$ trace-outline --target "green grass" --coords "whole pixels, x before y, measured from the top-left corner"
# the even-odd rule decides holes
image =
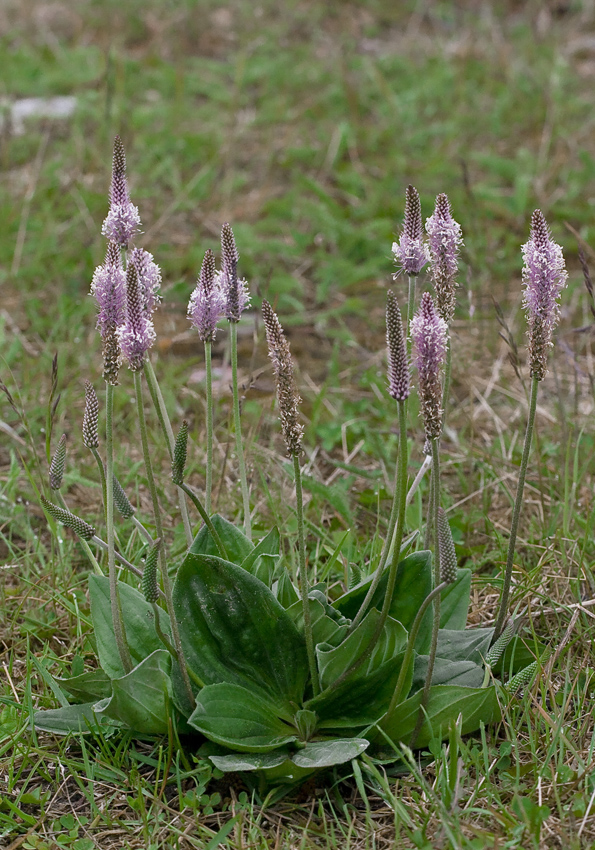
[[[567,607],[594,598],[592,370],[588,336],[571,331],[592,321],[566,220],[592,245],[595,155],[590,58],[571,47],[592,22],[580,2],[548,19],[530,4],[463,10],[451,3],[336,2],[228,3],[109,2],[47,7],[45,24],[32,3],[13,8],[0,38],[3,66],[0,97],[77,95],[77,112],[69,122],[30,123],[23,137],[1,136],[0,157],[4,186],[0,235],[0,375],[29,424],[0,396],[0,540],[0,631],[3,671],[0,715],[0,841],[30,848],[282,848],[431,847],[588,848],[595,842],[592,608]],[[47,674],[63,675],[92,657],[84,552],[65,530],[52,538],[41,513],[37,491],[45,487],[45,423],[53,353],[59,352],[59,401],[52,446],[64,430],[68,434],[67,499],[88,520],[100,516],[100,491],[80,437],[84,378],[100,384],[100,350],[88,284],[105,248],[99,229],[106,212],[112,139],[119,131],[126,146],[132,195],[142,214],[145,246],[163,268],[165,303],[159,321],[162,346],[155,363],[175,426],[187,415],[197,444],[191,453],[190,476],[199,483],[204,470],[201,443],[204,403],[201,385],[187,378],[203,361],[183,314],[206,247],[217,248],[220,223],[231,221],[256,305],[263,295],[276,304],[300,366],[310,467],[309,555],[344,577],[370,550],[378,501],[389,512],[396,440],[394,411],[385,395],[383,301],[393,268],[389,248],[400,225],[405,185],[417,185],[427,217],[437,192],[447,191],[466,238],[453,343],[453,399],[444,446],[445,498],[461,563],[474,569],[473,623],[491,619],[506,546],[524,425],[523,390],[509,365],[490,298],[500,302],[524,362],[524,325],[520,312],[520,251],[534,206],[542,208],[565,252],[571,272],[552,370],[544,383],[518,548],[513,603],[528,607],[536,634],[567,641],[553,669],[545,671],[532,691],[506,705],[503,723],[469,739],[454,738],[396,777],[363,760],[356,775],[330,773],[301,794],[278,802],[222,777],[169,740],[136,741],[123,737],[66,742],[33,732],[30,709],[57,705]],[[273,519],[282,526],[289,556],[297,525],[266,373],[246,395],[245,430],[258,505],[257,534]],[[137,456],[130,383],[124,371],[116,399],[118,471],[148,517],[145,486],[136,487]],[[219,509],[232,520],[240,511],[235,469],[227,453],[229,403],[224,376],[218,407]],[[262,340],[254,353],[249,333],[240,349],[244,372],[267,366]],[[411,470],[422,462],[422,442],[415,410],[410,416]],[[173,553],[182,551],[183,533],[172,510],[167,532]],[[409,507],[409,527],[417,527],[426,499]],[[166,488],[164,503],[174,505],[173,488]]]

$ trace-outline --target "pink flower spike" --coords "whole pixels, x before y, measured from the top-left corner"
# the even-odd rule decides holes
[[[128,244],[140,227],[140,218],[138,208],[131,203],[127,187],[125,150],[120,137],[116,135],[114,142],[112,177],[109,194],[110,208],[102,227],[102,233],[111,241],[123,246]]]
[[[110,241],[104,263],[95,270],[91,285],[91,293],[95,298],[98,306],[97,327],[104,341],[109,331],[121,325],[125,318],[126,304],[126,278],[121,259],[120,246]]]
[[[456,301],[455,291],[458,285],[455,279],[458,271],[458,255],[460,247],[463,243],[460,226],[452,217],[449,199],[445,193],[437,196],[433,215],[427,219],[426,230],[428,234],[432,276],[436,295],[436,304],[438,313],[447,323],[451,322],[454,316]]]
[[[215,258],[210,248],[205,253],[198,281],[189,301],[187,313],[189,319],[198,330],[199,338],[204,342],[212,342],[216,336],[218,322],[224,315],[224,300],[220,288],[216,283]]]
[[[447,323],[437,314],[432,297],[426,291],[422,296],[419,309],[411,321],[411,332],[413,360],[418,372],[418,390],[425,431],[427,439],[434,439],[440,436],[442,427],[441,390],[441,368],[446,356],[447,340]]]
[[[406,196],[403,229],[399,242],[394,242],[392,248],[395,261],[408,276],[417,276],[429,260],[428,250],[423,241],[423,232],[421,212],[421,204],[419,194],[413,186],[409,185],[406,190]]]
[[[122,353],[128,361],[129,366],[132,371],[140,371],[143,367],[146,354],[154,343],[156,337],[152,320],[147,314],[143,305],[143,298],[137,270],[134,264],[129,262],[126,273],[126,320],[118,329],[118,337]]]

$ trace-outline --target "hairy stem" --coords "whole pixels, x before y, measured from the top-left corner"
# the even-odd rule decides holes
[[[208,515],[211,516],[212,484],[213,448],[213,409],[212,386],[212,344],[209,340],[204,342],[205,356],[206,380],[206,431],[207,455],[205,497],[205,508]]]
[[[231,359],[232,375],[233,410],[236,450],[238,462],[244,514],[244,530],[246,537],[251,540],[251,526],[250,505],[246,471],[243,449],[243,445],[241,429],[240,411],[237,370],[237,322],[230,322]]]
[[[142,447],[148,486],[151,496],[155,521],[157,538],[163,539],[163,530],[157,491],[152,468],[151,456],[149,449],[143,402],[141,371],[133,371],[134,383]],[[180,635],[173,605],[172,589],[165,557],[163,544],[159,550],[159,560],[167,611],[170,617],[173,642],[185,687],[191,704],[194,704],[194,698],[183,652]]]
[[[504,580],[492,642],[498,639],[503,630],[507,617],[515,549],[525,481],[535,419],[539,381],[535,376],[532,380],[528,416],[523,451],[519,473],[516,496],[513,511]]]
[[[221,556],[224,560],[228,560],[228,553],[205,508],[197,495],[193,492],[189,486],[184,483],[180,485],[180,487],[192,501],[212,536]]]
[[[117,577],[115,565],[114,510],[113,489],[113,399],[114,387],[106,381],[106,526],[108,553],[108,569],[111,613],[115,639],[120,657],[125,673],[129,673],[132,669],[132,660],[126,638],[117,583]]]
[[[303,496],[300,464],[298,455],[294,453],[293,457],[296,492],[296,503],[298,530],[299,583],[304,620],[304,630],[308,660],[314,696],[318,695],[321,691],[315,654],[309,605],[309,585],[306,570],[306,559],[303,508]]]

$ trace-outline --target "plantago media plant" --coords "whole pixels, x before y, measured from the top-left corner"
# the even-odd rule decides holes
[[[326,582],[312,581],[316,571],[306,556],[309,551],[302,490],[302,457],[307,450],[290,347],[277,313],[266,299],[262,303],[262,318],[276,382],[280,425],[291,466],[297,521],[297,571],[283,559],[279,529],[274,527],[258,540],[252,534],[253,497],[246,474],[237,379],[237,324],[250,299],[247,282],[239,277],[240,258],[231,225],[222,224],[220,271],[213,250],[207,249],[187,313],[204,346],[206,369],[206,475],[200,490],[184,481],[189,441],[187,421],[173,429],[148,354],[156,339],[152,316],[159,303],[160,271],[151,254],[132,245],[141,220],[129,197],[123,145],[115,139],[109,211],[102,230],[108,241],[105,260],[92,277],[91,291],[97,302],[97,327],[103,339],[103,400],[88,381],[81,437],[96,461],[103,494],[104,517],[93,524],[72,514],[59,493],[66,460],[66,438],[59,440],[48,474],[53,499],[42,499],[45,511],[80,535],[93,569],[89,591],[98,667],[54,683],[70,704],[34,714],[37,728],[59,733],[129,730],[144,736],[175,732],[181,747],[193,748],[223,771],[257,772],[261,781],[291,785],[322,768],[352,760],[365,752],[388,761],[402,758],[403,746],[422,747],[447,735],[457,721],[463,735],[499,718],[503,686],[495,677],[505,670],[514,689],[534,677],[539,662],[521,641],[508,611],[515,542],[536,407],[537,386],[544,376],[561,291],[566,279],[563,258],[540,211],[533,214],[530,240],[523,248],[532,389],[528,423],[496,628],[466,628],[472,573],[459,567],[442,497],[439,448],[447,411],[451,353],[449,328],[454,316],[461,228],[453,218],[448,197],[441,193],[423,232],[420,197],[413,186],[407,187],[403,234],[393,246],[394,258],[409,278],[406,325],[402,321],[397,291],[386,291],[387,405],[394,406],[399,435],[392,505],[385,536],[371,562],[357,562],[358,582],[347,588],[332,573]],[[241,529],[213,511],[213,417],[211,347],[223,318],[228,321],[232,374],[233,422],[243,523]],[[131,393],[136,399],[139,436],[153,515],[142,522],[119,482],[114,464],[114,393]],[[149,391],[168,451],[187,542],[186,555],[174,559],[169,551],[145,420],[144,389]],[[407,435],[420,427],[407,416],[414,382],[431,469],[426,529],[408,529],[405,515],[410,483]],[[129,546],[115,530],[117,512],[133,523],[136,543]],[[435,291],[416,296],[416,284],[428,262]],[[121,376],[122,361],[128,364],[131,378]],[[93,525],[105,526],[105,542]],[[107,550],[107,574],[99,556]]]

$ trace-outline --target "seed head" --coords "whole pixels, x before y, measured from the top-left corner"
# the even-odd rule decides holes
[[[98,431],[98,419],[99,405],[97,396],[91,381],[85,380],[85,407],[82,426],[83,442],[86,447],[90,449],[97,449],[99,446]]]
[[[392,398],[400,402],[406,401],[410,393],[410,372],[406,349],[406,345],[401,316],[396,297],[393,291],[389,290],[387,296],[386,321],[386,330],[388,358],[388,370],[389,392]]]
[[[239,257],[232,228],[228,223],[224,223],[221,232],[222,268],[218,281],[224,304],[224,314],[230,322],[238,322],[243,311],[250,303],[250,297],[246,280],[238,279],[237,268]]]
[[[127,358],[131,371],[138,371],[142,369],[147,351],[151,348],[156,338],[152,320],[144,308],[144,301],[136,266],[132,263],[128,263],[126,273],[126,320],[118,329],[118,337],[122,353]]]
[[[296,389],[293,372],[293,364],[289,346],[278,318],[268,301],[263,300],[262,310],[270,358],[272,362],[276,379],[280,421],[288,455],[293,456],[299,456],[302,452],[303,426],[299,424],[299,405],[301,399]]]
[[[542,381],[547,371],[547,359],[549,349],[552,345],[552,334],[560,315],[558,299],[562,289],[566,286],[567,274],[561,247],[551,239],[549,228],[541,211],[536,209],[532,216],[530,240],[521,248],[524,260],[523,275],[523,282],[525,289],[523,304],[527,312],[528,326],[530,375]]]
[[[138,230],[140,223],[139,209],[131,203],[128,192],[126,176],[126,162],[124,148],[120,137],[116,136],[114,142],[112,177],[109,193],[110,208],[102,227],[102,233],[110,240],[122,246],[126,246]]]
[[[156,603],[159,596],[157,576],[157,567],[159,551],[161,544],[161,537],[153,545],[146,557],[142,578],[142,591],[146,601],[150,603]]]
[[[463,243],[460,226],[452,217],[449,199],[445,193],[437,196],[433,215],[426,220],[426,230],[429,236],[429,246],[431,261],[431,270],[435,288],[437,312],[447,323],[451,322],[454,316],[456,301],[455,289],[459,286],[455,279],[458,269],[458,258],[459,248]]]
[[[189,301],[187,314],[189,319],[198,330],[199,338],[204,342],[211,342],[215,340],[218,321],[225,315],[224,308],[224,299],[220,288],[216,283],[216,276],[214,255],[210,249],[205,253],[198,281]]]
[[[418,371],[418,383],[420,402],[426,437],[430,440],[440,437],[442,423],[441,394],[441,384],[440,371],[446,355],[447,327],[445,320],[437,314],[432,298],[426,291],[422,296],[419,309],[411,321],[411,330],[413,359]]]
[[[409,276],[417,276],[429,260],[427,247],[423,241],[423,234],[420,197],[418,191],[410,184],[406,190],[406,194],[403,229],[399,242],[394,242],[392,248],[395,262],[400,265],[400,270],[392,277],[397,277],[400,271],[404,271]]]
[[[52,490],[59,490],[61,487],[65,464],[66,448],[66,436],[64,433],[60,439],[50,465],[49,476],[49,482]]]

